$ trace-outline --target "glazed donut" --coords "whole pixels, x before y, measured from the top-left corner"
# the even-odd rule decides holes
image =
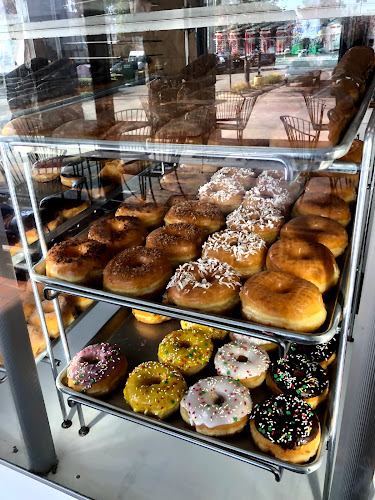
[[[318,329],[325,321],[327,314],[319,289],[313,284],[308,281],[284,272],[274,271],[264,271],[248,279],[240,292],[243,316],[249,320],[262,324],[269,325],[301,332],[312,332]]]
[[[127,176],[131,177],[138,174],[144,170],[149,166],[151,165],[151,162],[137,160],[133,160],[125,163],[122,160],[122,162],[118,164],[117,169],[118,172],[122,177]]]
[[[48,197],[44,199],[40,202],[40,207],[44,210],[53,211],[57,212],[62,216],[65,221],[75,216],[83,211],[90,206],[90,201],[82,197],[82,193],[78,193],[76,198],[67,198],[64,193],[63,197],[58,196]],[[73,192],[75,195],[77,193]]]
[[[362,161],[363,147],[364,142],[358,139],[354,139],[354,140],[348,152],[343,157],[339,158],[339,161],[360,163]]]
[[[130,216],[120,216],[116,217],[106,217],[97,221],[91,226],[88,234],[88,238],[99,242],[105,244],[107,249],[110,254],[114,255],[132,246],[140,246],[144,245],[147,233],[146,229],[138,218]]]
[[[236,434],[244,428],[248,421],[249,414],[252,409],[252,402],[249,390],[237,381],[223,376],[216,376],[200,380],[190,388],[181,401],[180,408],[181,415],[184,421],[189,425],[195,427],[196,431],[202,434],[213,436],[227,436]]]
[[[348,242],[348,236],[346,230],[337,222],[330,218],[310,215],[294,218],[284,225],[280,233],[280,239],[301,239],[322,244],[328,248],[336,258],[344,252]]]
[[[33,179],[38,182],[42,183],[51,181],[59,178],[61,169],[63,164],[63,156],[57,157],[40,160],[36,161],[32,166],[31,173]]]
[[[92,199],[98,199],[105,198],[109,193],[115,189],[115,185],[108,179],[103,179],[99,177],[93,182],[93,186],[89,188],[89,192]],[[80,188],[81,190],[81,186],[77,186],[79,190]]]
[[[324,193],[336,195],[348,203],[354,203],[357,197],[355,188],[353,183],[350,179],[346,178],[334,177],[312,177],[306,185],[305,190],[306,193]]]
[[[172,274],[172,268],[170,263],[165,254],[157,249],[141,247],[138,246],[127,249],[114,257],[106,266],[103,273],[103,286],[105,290],[127,296],[149,298],[157,296],[163,291],[169,280]]]
[[[58,323],[54,308],[53,302],[48,300],[42,300],[42,306],[47,326],[50,337],[55,338],[59,336],[60,332]],[[63,296],[59,296],[58,298],[62,319],[65,327],[69,326],[76,318],[75,310],[73,305],[70,300]],[[41,323],[38,311],[36,306],[33,311],[30,315],[28,321],[30,325],[41,327]]]
[[[256,175],[253,169],[249,168],[225,167],[219,170],[211,177],[211,181],[216,181],[220,182],[225,179],[229,179],[238,182],[242,185],[245,190],[252,188],[256,183]]]
[[[219,207],[224,214],[228,214],[240,206],[243,197],[245,193],[243,186],[240,183],[229,178],[224,178],[219,181],[211,181],[201,187],[198,192],[198,197],[200,201],[214,203]]]
[[[314,409],[326,399],[329,391],[329,382],[328,375],[325,371],[319,364],[312,362],[306,357],[300,354],[291,354],[272,363],[266,379],[266,383],[269,389],[276,395],[284,393],[300,397]]]
[[[226,220],[228,228],[232,230],[256,233],[270,246],[278,237],[280,230],[284,223],[285,219],[281,211],[275,208],[268,208],[261,211],[251,208],[244,208],[242,206],[228,215]]]
[[[270,362],[268,354],[256,346],[246,342],[241,342],[233,341],[220,347],[214,358],[215,368],[219,375],[228,376],[233,379],[238,380],[241,384],[250,389],[258,387],[262,384],[265,379]]]
[[[84,297],[70,295],[69,297],[72,303],[78,312],[82,312],[86,310],[94,301],[95,300]]]
[[[174,268],[181,264],[195,259],[200,256],[203,242],[206,236],[203,231],[196,226],[185,223],[175,223],[154,230],[147,236],[146,243],[146,247],[156,248],[164,252]]]
[[[127,359],[118,346],[114,344],[104,343],[90,345],[75,355],[71,361],[67,370],[68,386],[78,392],[85,393],[91,396],[100,397],[106,395],[114,390],[125,377],[128,365]]]
[[[62,184],[68,187],[72,187],[75,182],[84,179],[87,175],[87,178],[90,174],[88,170],[85,171],[80,161],[81,165],[74,164],[72,165],[68,165],[62,168],[60,172],[60,180]],[[86,174],[84,176],[84,171]]]
[[[160,204],[153,202],[148,202],[144,200],[135,200],[131,202],[124,201],[121,205],[117,210],[115,214],[116,217],[121,216],[130,216],[137,217],[147,228],[152,229],[157,227],[161,225],[163,221],[164,215],[166,214],[167,208],[164,204]]]
[[[168,199],[166,204],[168,208],[168,209],[177,204],[187,201],[197,200],[196,195],[191,195],[187,194],[187,195],[182,194],[179,194],[175,195],[171,195]]]
[[[290,350],[291,354],[299,354],[305,356],[310,362],[318,363],[324,370],[336,359],[337,338],[333,337],[330,341],[322,344],[312,345],[307,345],[292,343],[290,346]]]
[[[213,258],[226,263],[233,267],[243,280],[262,270],[264,266],[267,253],[267,247],[265,242],[259,235],[249,232],[243,232],[226,229],[226,230],[212,234],[204,244],[202,250],[202,258],[205,259]]]
[[[22,222],[24,229],[25,229],[28,246],[39,240],[33,211],[27,210],[21,212]],[[48,211],[43,208],[40,212],[40,216],[43,227],[44,235],[56,229],[63,221],[61,216],[54,211]],[[17,221],[16,217],[13,217],[6,228],[9,243],[16,246],[21,250],[21,245]]]
[[[242,206],[248,209],[250,208],[255,209],[261,212],[269,208],[273,209],[277,209],[284,213],[287,212],[292,203],[292,199],[289,194],[288,191],[284,190],[278,193],[274,192],[268,192],[264,190],[261,191],[258,187],[255,187],[245,193],[243,200]]]
[[[148,324],[158,324],[171,320],[171,318],[166,316],[160,315],[155,313],[151,313],[144,311],[133,309],[132,308],[132,312],[137,321]]]
[[[112,183],[117,185],[121,185],[122,181],[122,177],[119,171],[119,167],[123,164],[123,160],[119,159],[114,159],[107,161],[102,169],[99,174],[99,178],[106,179]]]
[[[234,308],[239,301],[239,293],[241,286],[241,281],[239,276],[233,268],[226,263],[222,263],[215,259],[204,260],[200,259],[194,262],[185,263],[178,268],[168,284],[165,296],[167,303],[174,304],[178,306],[218,314],[227,312]]]
[[[160,419],[164,419],[173,413],[178,410],[180,402],[187,388],[187,384],[180,372],[167,365],[158,362],[150,361],[140,365],[133,370],[129,376],[124,391],[124,397],[126,401],[132,408],[136,412],[154,416]]]
[[[186,194],[196,194],[201,186],[207,182],[208,176],[204,174],[194,171],[179,169],[173,171],[166,174],[162,177],[160,181],[160,185],[162,189],[167,191],[178,192]]]
[[[158,352],[158,357],[159,361],[179,370],[183,376],[191,376],[196,374],[206,367],[211,357],[213,350],[213,344],[211,340],[205,336],[205,334],[197,330],[178,330],[170,333],[163,339],[159,345]]]
[[[33,293],[26,293],[28,292],[21,294],[22,305],[25,319],[27,323],[32,312],[36,309],[36,305]]]
[[[229,331],[224,330],[203,325],[198,324],[183,320],[181,320],[180,322],[182,330],[199,330],[203,332],[207,337],[213,340],[220,340],[225,338]]]
[[[311,242],[298,239],[281,239],[273,244],[268,251],[266,263],[267,270],[279,271],[283,271],[304,279],[316,285],[321,293],[323,294],[332,288],[337,284],[340,274],[338,266],[332,253],[328,248],[319,243]]]
[[[43,333],[41,328],[28,324],[27,327],[28,333],[33,354],[34,358],[38,356],[42,352],[46,349],[46,344]],[[4,366],[3,358],[0,351],[0,365]]]
[[[255,444],[261,451],[269,453],[282,460],[293,463],[303,463],[309,461],[317,452],[320,443],[321,433],[319,420],[316,414],[312,410],[310,406],[301,399],[297,397],[285,394],[281,394],[270,398],[254,406],[250,419],[250,428],[252,437]]]
[[[225,224],[225,219],[223,214],[219,208],[213,203],[204,202],[198,201],[187,201],[171,207],[165,216],[164,220],[166,225],[182,222],[192,224],[203,230],[206,234],[210,234],[221,229]]]
[[[275,350],[277,347],[277,343],[271,342],[254,337],[236,333],[230,332],[230,334],[229,335],[232,341],[236,341],[240,343],[246,342],[254,345],[267,352],[271,352]]]
[[[340,223],[345,228],[349,223],[351,219],[351,213],[348,204],[343,200],[337,196],[325,193],[305,193],[298,198],[293,207],[292,212],[292,217],[295,217],[305,215],[317,215],[330,218]]]
[[[46,258],[46,275],[50,277],[59,279],[73,283],[88,283],[100,280],[107,261],[106,250],[105,245],[96,241],[88,239],[84,240],[74,239],[55,244],[48,252]]]

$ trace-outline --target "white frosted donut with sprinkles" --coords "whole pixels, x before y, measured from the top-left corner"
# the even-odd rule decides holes
[[[267,340],[245,335],[232,332],[231,331],[229,335],[231,339],[231,340],[239,342],[246,342],[254,345],[261,348],[263,350],[270,352],[274,351],[277,347],[277,343],[267,341]]]
[[[248,420],[248,416],[252,409],[252,401],[249,390],[237,381],[223,376],[216,376],[200,380],[190,388],[181,401],[180,406],[181,415],[185,422],[195,427],[197,432],[207,435],[216,436],[232,435],[241,431],[245,426]]]
[[[245,386],[250,389],[260,386],[265,379],[270,363],[270,359],[267,353],[258,347],[247,342],[241,342],[233,341],[221,347],[216,354],[214,361],[215,367],[219,375],[225,375],[237,380]]]

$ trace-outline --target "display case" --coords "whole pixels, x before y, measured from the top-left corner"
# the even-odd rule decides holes
[[[32,55],[31,60],[4,74],[7,108],[1,117],[1,198],[14,210],[14,221],[4,223],[8,250],[17,276],[27,271],[46,347],[36,359],[37,363],[48,354],[65,428],[71,426],[71,407],[77,411],[81,438],[91,430],[84,413],[92,409],[181,439],[272,473],[279,482],[284,472],[310,476],[323,467],[322,499],[330,499],[338,437],[340,402],[344,395],[347,342],[352,339],[355,313],[360,302],[366,245],[371,233],[375,114],[370,117],[365,133],[359,130],[369,109],[375,85],[372,5],[364,6],[350,19],[351,6],[294,6],[292,11],[277,2],[199,3],[136,2],[51,2],[44,10],[28,1],[6,8],[3,35]],[[296,343],[305,352],[336,341],[335,360],[327,367],[329,386],[316,412],[320,434],[315,452],[298,464],[267,452],[251,438],[248,424],[235,436],[216,437],[196,431],[192,415],[188,425],[178,412],[162,420],[134,407],[124,391],[126,377],[109,396],[97,397],[68,383],[70,361],[83,347],[114,342],[128,358],[128,377],[139,364],[161,361],[160,345],[167,334],[180,330],[183,323],[191,323],[190,330],[230,332],[233,342],[273,347],[266,364],[275,367],[278,359],[293,357]],[[200,374],[185,376],[188,391],[201,379],[234,373],[219,371],[218,357],[230,339],[214,340],[212,357]],[[117,313],[80,340],[80,321],[95,316],[96,304],[118,306]],[[266,382],[249,390],[254,406],[285,391],[273,387],[270,373]],[[328,254],[313,280],[302,261],[311,260],[312,249]],[[91,305],[69,326],[64,303]],[[295,291],[298,284],[315,297],[313,314]],[[81,277],[91,247],[94,256],[95,278]],[[180,256],[182,243],[175,245],[172,233],[194,248],[189,256]],[[316,225],[323,221],[331,224],[324,234],[337,237],[333,244],[322,237]],[[242,267],[241,253],[261,259],[249,270]],[[59,327],[59,339],[50,341],[50,313]],[[136,230],[135,243],[124,243],[119,237]],[[149,324],[136,320],[133,310],[142,310]],[[16,369],[6,364],[0,369],[12,379]],[[54,357],[60,343],[64,359],[61,365]],[[166,233],[165,242],[155,241],[157,231]],[[202,294],[195,300],[188,298],[197,287]],[[222,289],[231,296],[223,306]],[[190,224],[191,237],[180,234]],[[158,316],[168,318],[159,324],[152,324]],[[209,295],[216,280],[221,288]],[[290,375],[299,381],[299,368]],[[140,281],[129,284],[139,271]]]

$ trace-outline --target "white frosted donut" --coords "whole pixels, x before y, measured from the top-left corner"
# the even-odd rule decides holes
[[[216,376],[200,380],[190,388],[182,399],[180,404],[181,414],[184,420],[189,424],[196,427],[197,431],[203,434],[212,435],[230,435],[242,431],[248,420],[248,416],[252,409],[252,401],[250,395],[249,390],[237,381],[223,376]]]
[[[246,342],[254,345],[261,348],[263,350],[270,352],[276,349],[277,347],[277,343],[267,341],[267,340],[262,339],[250,336],[230,332],[230,337],[233,341],[242,342]]]
[[[218,181],[210,181],[201,187],[198,192],[198,197],[200,201],[215,203],[225,214],[229,213],[239,207],[242,201],[243,195],[245,194],[245,190],[240,183],[230,178],[224,178]]]
[[[270,359],[267,353],[258,347],[248,342],[241,342],[233,341],[221,347],[216,354],[214,361],[215,367],[219,375],[225,375],[240,381],[244,385],[249,388],[254,388],[259,386],[265,379],[270,362]]]

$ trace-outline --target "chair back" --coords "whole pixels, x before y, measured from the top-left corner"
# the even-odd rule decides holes
[[[319,136],[316,130],[314,130],[312,123],[300,118],[295,117],[291,116],[279,116],[284,126],[288,139],[290,143],[292,148],[312,148],[316,147]]]
[[[242,107],[240,111],[239,120],[239,126],[243,129],[245,129],[249,120],[255,104],[256,100],[258,96],[256,95],[256,96],[247,97],[244,101]]]
[[[240,96],[227,91],[223,92],[215,92],[215,99],[218,101],[223,101],[216,105],[216,117],[217,121],[238,121],[241,110],[245,100],[244,96]]]
[[[132,121],[143,122],[147,123],[149,121],[146,114],[145,110],[140,108],[135,108],[137,109],[129,109],[121,111],[116,112],[115,115],[115,119],[118,121]]]
[[[323,125],[323,121],[324,111],[326,107],[326,101],[322,99],[306,95],[304,95],[304,98],[310,120],[315,130],[325,130],[327,125]]]

